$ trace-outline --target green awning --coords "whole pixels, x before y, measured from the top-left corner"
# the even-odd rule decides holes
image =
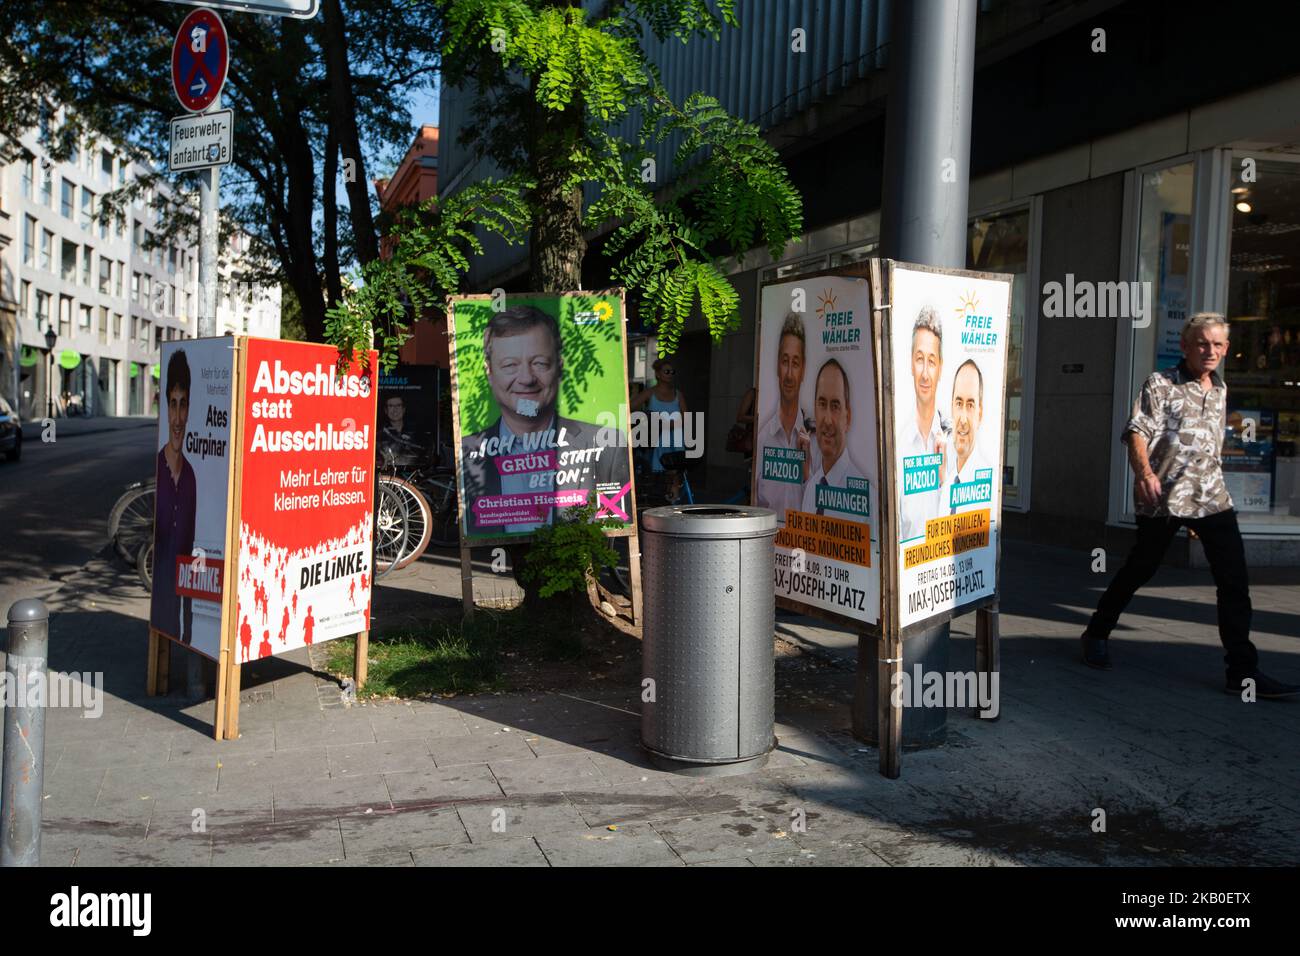
[[[60,366],[65,369],[70,370],[77,368],[81,363],[81,355],[76,351],[72,349],[65,349],[60,354],[58,360]]]
[[[160,365],[156,363],[151,367],[151,372],[152,376],[155,380],[159,379],[160,375]]]
[[[140,364],[132,361],[130,364],[129,374],[132,379],[139,375]]]
[[[30,346],[23,346],[20,358],[20,365],[23,367],[32,367],[38,364],[40,357],[40,352],[36,349]]]

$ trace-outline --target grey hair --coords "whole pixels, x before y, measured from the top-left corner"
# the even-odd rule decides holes
[[[806,336],[804,324],[802,319],[797,313],[789,313],[783,323],[778,339],[778,349],[781,339],[788,335],[793,336],[801,343],[801,350],[806,356]]]
[[[925,330],[934,334],[939,344],[939,354],[942,359],[942,325],[936,309],[930,305],[922,307],[914,324],[913,331],[913,342],[918,331]]]
[[[1186,320],[1179,339],[1185,343],[1197,330],[1212,326],[1222,326],[1226,336],[1230,328],[1225,316],[1219,313],[1206,311],[1193,314]]]

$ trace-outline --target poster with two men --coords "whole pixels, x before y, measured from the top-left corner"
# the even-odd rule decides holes
[[[758,399],[752,501],[778,513],[776,594],[799,606],[870,625],[880,621],[881,491],[892,481],[896,513],[884,546],[895,552],[897,622],[901,629],[942,615],[996,594],[1006,356],[1011,278],[885,262],[872,273],[882,278],[885,308],[873,315],[870,280],[845,276],[811,276],[762,288],[757,367]],[[876,340],[888,339],[893,363],[882,371],[891,415],[886,421],[876,405]],[[893,447],[892,458],[882,469],[881,447]],[[881,441],[881,427],[891,429],[889,443]]]

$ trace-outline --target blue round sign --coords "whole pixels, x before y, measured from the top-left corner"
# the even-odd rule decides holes
[[[212,105],[224,85],[228,69],[229,55],[227,35],[222,20],[215,11],[201,7],[187,15],[180,26],[174,42],[172,58],[172,84],[178,99],[184,108],[192,112],[202,112]]]

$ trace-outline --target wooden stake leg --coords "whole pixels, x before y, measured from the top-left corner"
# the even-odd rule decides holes
[[[152,627],[149,630],[149,643],[147,655],[146,692],[149,696],[165,695],[168,690],[170,654],[170,642]]]
[[[977,675],[981,681],[985,681],[996,702],[1000,688],[1000,638],[998,605],[994,605],[978,610],[976,624],[976,663]],[[994,706],[995,714],[987,719],[997,720],[1000,715],[1000,706]],[[980,710],[977,704],[972,713],[978,717]]]
[[[355,689],[359,692],[364,685],[368,676],[368,653],[369,629],[356,634],[354,662],[354,677]]]
[[[474,603],[471,549],[465,546],[463,542],[460,548],[461,582],[463,611],[465,618],[473,617],[474,609]]]
[[[643,626],[643,597],[641,575],[639,532],[628,536],[629,566],[633,619],[633,623],[638,626]]]
[[[224,702],[224,714],[221,723],[221,737],[228,740],[238,739],[239,735],[239,712],[241,681],[241,668],[237,657],[233,654],[227,654],[224,666],[219,667],[218,699]]]
[[[890,779],[897,779],[901,773],[901,737],[903,712],[901,702],[895,705],[893,689],[896,685],[894,677],[902,672],[902,641],[896,637],[883,636],[877,641],[878,655],[877,667],[878,681],[877,689],[879,761],[880,774]]]

